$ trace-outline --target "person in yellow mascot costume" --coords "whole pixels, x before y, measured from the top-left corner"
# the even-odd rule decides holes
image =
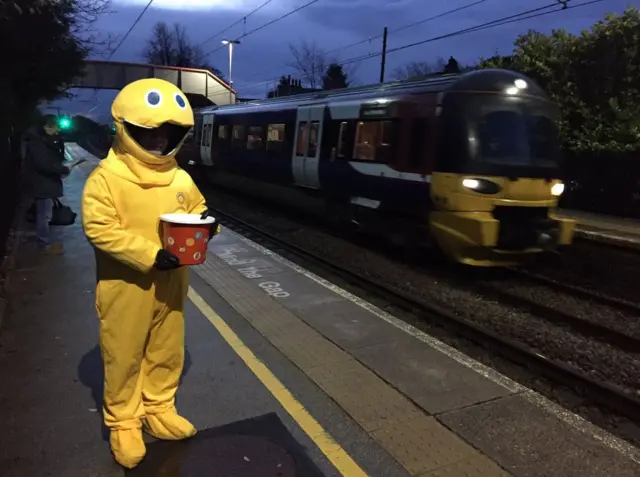
[[[166,213],[197,213],[205,217],[209,214],[204,198],[189,175],[177,166],[175,156],[194,123],[193,111],[183,93],[171,83],[158,79],[143,79],[127,85],[117,96],[112,106],[112,114],[116,129],[116,139],[108,155],[90,175],[83,190],[82,213],[84,231],[95,251],[97,271],[96,307],[100,323],[100,343],[104,366],[104,420],[110,431],[111,450],[117,462],[131,469],[142,460],[146,451],[141,429],[158,439],[173,440],[189,438],[197,432],[194,426],[178,414],[175,407],[175,398],[184,361],[184,308],[188,287],[188,269],[180,266],[178,257],[163,249],[159,217]],[[210,238],[220,231],[213,223]]]

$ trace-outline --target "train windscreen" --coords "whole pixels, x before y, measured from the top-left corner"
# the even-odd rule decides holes
[[[528,96],[517,97],[491,93],[460,92],[445,95],[440,121],[438,154],[436,169],[443,172],[470,173],[543,177],[556,174],[560,166],[561,152],[556,122],[557,110],[553,103],[543,98]]]
[[[517,98],[494,96],[495,97],[474,98],[467,104],[472,108],[466,113],[469,129],[469,143],[471,160],[486,163],[530,167],[557,167],[560,156],[560,147],[557,128],[555,124],[555,112],[546,101],[536,98]]]

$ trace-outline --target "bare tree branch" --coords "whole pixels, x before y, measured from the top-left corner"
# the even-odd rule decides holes
[[[201,49],[194,45],[188,37],[187,31],[185,27],[179,23],[175,23],[172,30],[165,22],[159,22],[154,25],[152,33],[145,46],[142,55],[149,64],[194,68],[204,69],[208,70],[221,79],[225,78],[220,70],[208,64]]]
[[[330,58],[326,52],[319,48],[315,42],[308,42],[304,40],[298,44],[300,45],[289,44],[289,49],[293,59],[286,65],[296,70],[301,77],[303,81],[310,88],[316,89],[322,85],[322,79],[331,63],[337,63],[336,58]]]
[[[443,72],[446,64],[443,58],[438,58],[433,64],[425,61],[414,61],[401,66],[394,69],[393,74],[393,78],[397,80],[414,80],[423,78],[431,74]]]
[[[62,7],[57,11],[64,11],[68,14],[63,18],[55,18],[60,23],[68,23],[69,32],[73,39],[89,54],[103,54],[110,50],[115,40],[113,36],[97,30],[95,24],[102,15],[113,13],[111,8],[112,0],[8,0],[0,3],[0,18],[10,17],[11,14],[32,15],[47,11],[53,11],[52,6],[56,5]]]
[[[67,2],[71,5],[74,22],[70,29],[71,33],[78,43],[82,45],[87,51],[87,53],[102,56],[108,53],[114,45],[116,39],[112,34],[101,32],[94,25],[102,15],[114,13],[111,8],[112,0],[58,0],[56,1]]]

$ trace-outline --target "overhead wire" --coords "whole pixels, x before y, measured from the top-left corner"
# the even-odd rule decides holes
[[[424,44],[444,39],[484,30],[543,16],[568,10],[603,2],[605,0],[591,0],[580,4],[568,5],[560,5],[555,2],[548,5],[505,17],[446,34],[430,38],[391,49],[387,51],[387,55],[391,53]],[[336,64],[343,66],[352,63],[362,61],[380,56],[383,53],[379,52],[347,59]],[[247,84],[242,88],[246,88],[263,85],[273,82],[273,78],[263,81]],[[540,11],[559,6],[558,9],[547,11]]]
[[[126,33],[116,47],[112,50],[107,59],[107,61],[111,59],[113,55],[122,45],[126,39],[133,30],[137,25],[143,16],[150,7],[154,0],[150,0],[145,7],[139,15]]]
[[[150,0],[147,4],[125,34],[115,48],[112,49],[109,54],[106,61],[109,61],[124,42],[140,21],[146,12],[151,6],[154,0]],[[95,89],[93,94],[89,102],[93,102],[96,98],[98,90],[99,89]],[[89,110],[87,114],[91,113],[95,109],[100,105],[98,104]]]
[[[555,4],[560,7],[559,9],[535,14],[523,17],[500,22],[499,25],[493,25],[494,22],[490,22],[484,26],[480,26],[468,29],[462,30],[455,36],[471,32],[479,31],[497,26],[500,26],[521,21],[524,20],[544,16],[550,14],[564,11],[575,8],[579,8],[603,2],[605,0],[592,0],[579,4],[567,5],[568,0],[562,0],[561,5]],[[436,37],[395,48],[388,50],[387,54],[392,53],[416,46],[450,37],[451,35],[441,35],[443,36]],[[519,14],[521,15],[525,15],[538,9],[535,9],[528,12]],[[380,53],[376,53],[373,57],[382,55]],[[502,20],[506,20],[511,17],[506,17]]]
[[[488,0],[477,0],[477,1],[441,13],[394,29],[389,30],[388,33],[394,33],[408,29],[443,17],[459,12],[485,2]],[[382,33],[368,38],[348,45],[329,50],[325,53],[332,53],[336,51],[343,51],[350,48],[364,44],[376,39],[384,37]]]
[[[282,20],[287,17],[296,13],[316,3],[321,0],[312,0],[307,3],[277,18],[254,29],[240,36],[235,40],[240,40],[277,22]],[[226,46],[221,46],[204,54],[203,56],[208,56],[211,54],[215,53]]]
[[[482,3],[486,2],[488,0],[477,0],[473,2],[438,14],[428,17],[421,20],[392,29],[387,33],[393,33],[405,30],[449,15],[454,14]],[[326,51],[325,53],[328,54],[338,51],[343,51],[352,47],[367,43],[375,39],[381,38],[384,36],[382,35],[373,36],[355,43],[350,44]],[[262,75],[262,72],[257,75]]]
[[[246,22],[246,19],[266,6],[274,0],[266,0],[264,3],[257,7],[249,13],[241,18],[239,20],[217,33],[195,47],[200,48],[209,42],[225,33],[232,28],[237,25],[243,22]]]

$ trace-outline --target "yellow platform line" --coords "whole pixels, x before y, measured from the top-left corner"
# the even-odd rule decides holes
[[[188,297],[200,311],[217,330],[223,338],[254,374],[291,416],[298,425],[311,439],[320,450],[343,476],[352,477],[367,477],[367,475],[360,467],[347,453],[323,428],[306,409],[268,368],[242,341],[227,324],[206,302],[193,288],[189,287]]]

